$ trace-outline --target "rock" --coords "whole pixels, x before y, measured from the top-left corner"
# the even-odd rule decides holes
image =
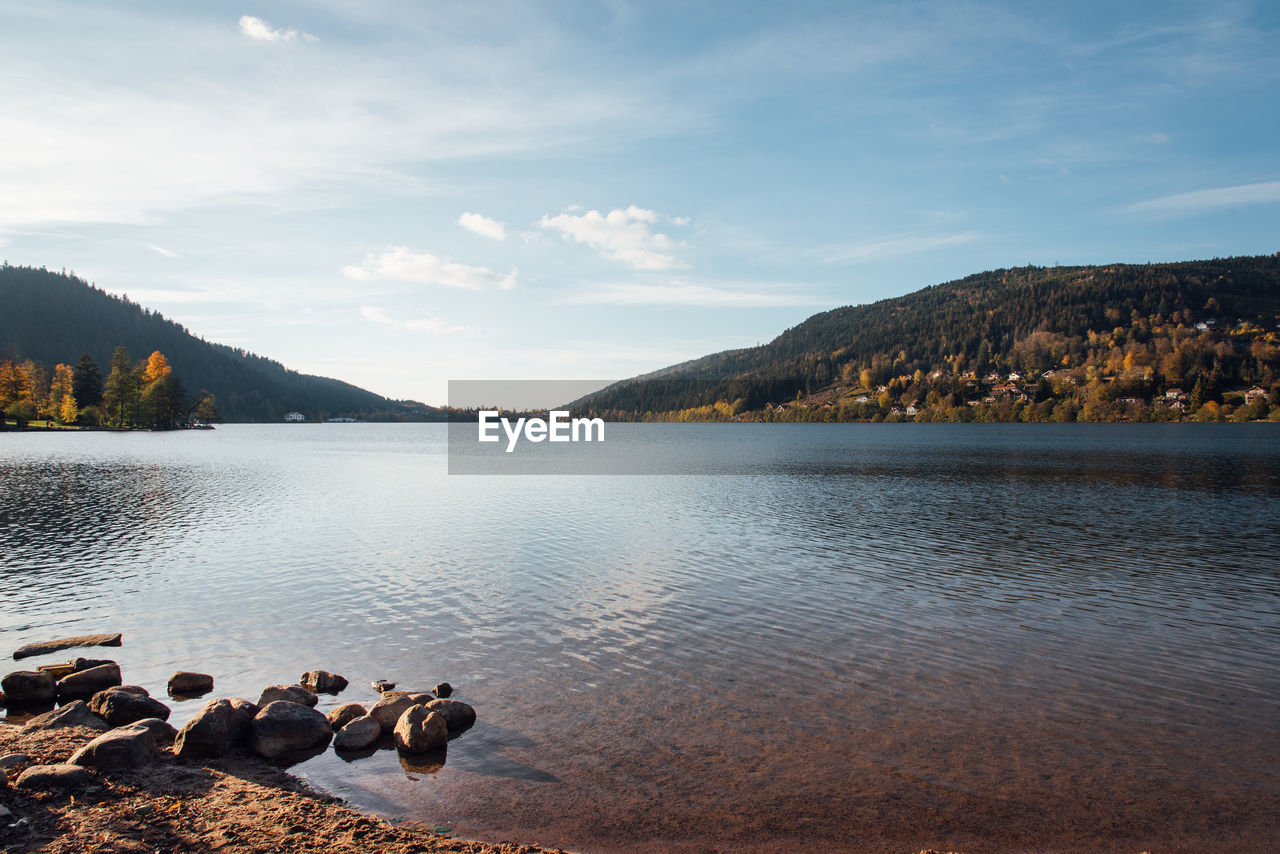
[[[49,673],[55,680],[59,680],[70,674],[106,664],[116,664],[114,660],[97,660],[78,657],[64,663],[41,664],[37,666],[37,670]]]
[[[76,751],[68,760],[68,764],[96,768],[103,770],[120,770],[152,764],[156,759],[157,743],[156,734],[141,722],[111,730],[95,738]]]
[[[148,690],[142,686],[130,685],[123,685],[113,689],[107,689],[110,690],[118,690],[149,698],[151,696]]]
[[[7,705],[6,701],[6,697],[4,693],[0,690],[0,709]]]
[[[449,698],[453,692],[453,688],[449,682],[441,682],[434,686],[432,689],[433,694],[438,698]]]
[[[443,745],[447,742],[448,727],[443,715],[418,705],[414,705],[402,714],[395,726],[393,732],[394,740],[400,749],[410,753],[423,753]]]
[[[427,692],[408,692],[408,696],[418,705],[425,705],[436,698],[434,694]]]
[[[248,741],[251,735],[253,719],[260,710],[259,706],[243,698],[230,698],[228,701],[232,707],[229,734],[233,747]]]
[[[314,708],[318,702],[318,698],[316,694],[306,689],[296,685],[276,685],[264,689],[257,704],[260,707],[264,707],[273,702],[282,700]]]
[[[52,675],[38,671],[20,671],[12,672],[0,679],[0,687],[3,691],[8,705],[27,703],[48,703],[57,696],[57,685]]]
[[[178,732],[174,753],[181,758],[216,757],[226,754],[232,747],[232,719],[238,712],[227,699],[218,699],[208,703]]]
[[[326,717],[335,733],[339,731],[350,721],[369,714],[365,707],[356,703],[348,703],[338,707],[330,712]]]
[[[113,663],[109,663],[76,672],[67,676],[57,683],[57,694],[60,701],[75,699],[87,699],[99,692],[111,687],[120,686],[122,682],[119,666]]]
[[[30,764],[33,760],[29,754],[16,753],[0,756],[0,769],[11,769],[25,765]]]
[[[344,677],[322,670],[312,670],[303,674],[300,679],[300,685],[311,692],[336,694],[346,689],[349,683]]]
[[[80,700],[76,700],[55,710],[33,717],[24,724],[23,731],[45,730],[77,726],[104,731],[108,730],[112,727],[106,720],[93,713],[87,704]]]
[[[374,690],[379,693],[383,693],[394,690],[396,687],[396,683],[385,680],[377,680],[371,683]]]
[[[13,658],[17,660],[27,657],[42,655],[67,649],[86,646],[122,646],[122,634],[115,634],[99,634],[71,637],[45,642],[25,645],[13,653]]]
[[[174,673],[167,682],[167,691],[172,696],[185,696],[190,697],[203,695],[213,690],[214,681],[211,675],[192,672],[180,671]]]
[[[149,718],[167,720],[170,715],[170,709],[158,701],[117,686],[94,694],[89,704],[90,709],[113,726],[122,726]]]
[[[0,769],[0,791],[8,789],[9,785],[8,774],[2,769]]]
[[[156,718],[148,718],[136,722],[120,729],[139,729],[148,731],[151,735],[157,749],[167,749],[172,747],[178,734],[177,730],[166,721]]]
[[[435,699],[425,705],[426,709],[440,713],[444,717],[451,732],[455,732],[468,728],[474,724],[477,716],[473,707],[460,701],[449,699]]]
[[[14,814],[6,807],[0,804],[0,823],[8,823],[14,818]]]
[[[385,731],[393,730],[401,716],[410,708],[419,704],[410,697],[408,693],[388,691],[384,693],[378,703],[369,710],[369,714],[375,718]]]
[[[335,749],[358,750],[366,748],[374,744],[381,736],[383,730],[377,719],[370,715],[364,715],[350,720],[337,733],[334,739]]]
[[[70,764],[50,765],[32,766],[22,773],[15,782],[15,787],[26,791],[45,792],[61,792],[76,791],[95,784],[94,778],[85,768]]]
[[[332,730],[324,715],[307,706],[288,701],[278,700],[267,703],[252,720],[251,747],[257,754],[269,759],[281,758],[292,752],[302,751],[328,740],[332,735]]]

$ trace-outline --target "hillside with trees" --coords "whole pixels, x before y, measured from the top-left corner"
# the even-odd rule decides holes
[[[573,404],[575,412],[620,420],[955,421],[1280,420],[1280,258],[1279,254],[1163,264],[1014,268],[989,271],[867,305],[841,308],[815,315],[765,345],[720,353],[612,386]]]
[[[114,370],[113,357],[119,347],[132,354],[160,353],[180,376],[185,390],[204,390],[214,397],[224,419],[231,421],[280,421],[288,412],[300,412],[310,421],[347,416],[364,420],[443,420],[439,410],[411,401],[393,401],[339,380],[299,373],[265,357],[198,338],[177,323],[124,298],[110,295],[77,277],[38,268],[0,266],[0,359],[15,366],[34,365],[38,382],[49,388],[59,367],[78,366],[84,356],[95,365]]]

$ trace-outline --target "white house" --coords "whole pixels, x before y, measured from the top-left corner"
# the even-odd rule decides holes
[[[284,414],[284,422],[305,422],[306,420],[305,415],[299,412],[294,411]]]

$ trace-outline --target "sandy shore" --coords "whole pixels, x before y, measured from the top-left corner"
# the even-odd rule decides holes
[[[0,788],[0,803],[14,815],[0,820],[0,848],[7,854],[46,852],[54,854],[150,854],[218,852],[290,852],[294,854],[408,854],[412,852],[462,852],[466,854],[538,854],[548,849],[511,843],[483,843],[458,840],[409,823],[393,823],[358,812],[339,799],[314,791],[285,771],[242,751],[220,759],[197,763],[178,760],[167,752],[157,764],[140,770],[96,774],[98,785],[73,794],[31,794],[15,789],[12,782],[26,765],[9,769],[10,786]],[[15,725],[0,724],[0,755],[28,754],[31,766],[63,763],[78,747],[101,733],[79,727],[27,733]]]

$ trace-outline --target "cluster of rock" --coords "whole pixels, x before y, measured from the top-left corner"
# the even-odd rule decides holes
[[[332,741],[336,750],[368,749],[388,734],[400,750],[414,755],[438,749],[477,720],[472,706],[450,698],[452,687],[442,682],[429,693],[383,690],[378,701],[368,708],[358,703],[342,704],[327,715],[317,712],[318,692],[337,694],[348,686],[346,678],[324,671],[307,671],[296,685],[276,685],[265,688],[256,703],[242,698],[211,699],[179,731],[167,723],[171,710],[139,686],[124,686],[116,662],[76,659],[64,665],[45,665],[35,671],[12,672],[2,679],[5,700],[11,705],[62,702],[60,707],[30,719],[24,726],[28,730],[78,726],[103,732],[75,752],[64,765],[28,767],[16,780],[17,787],[38,790],[75,790],[91,782],[85,768],[112,771],[145,766],[169,752],[183,759],[215,758],[244,747],[269,760],[287,760],[322,751]],[[184,671],[175,673],[166,686],[173,697],[199,696],[213,689],[212,676]],[[378,682],[376,688],[395,685]]]

